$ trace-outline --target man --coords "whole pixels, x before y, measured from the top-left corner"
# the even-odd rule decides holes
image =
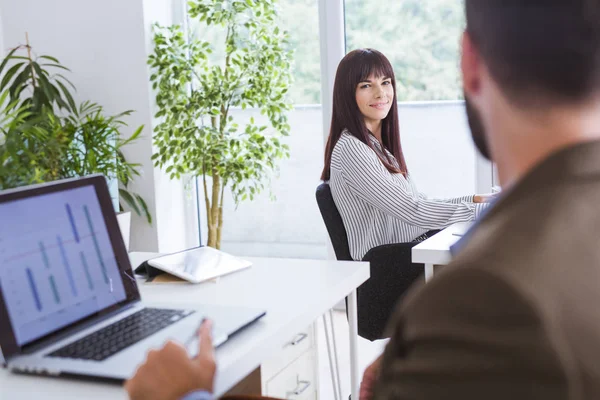
[[[600,299],[600,0],[466,0],[467,28],[462,40],[462,72],[469,121],[477,148],[496,162],[503,193],[494,206],[459,244],[458,256],[429,283],[411,292],[392,318],[392,337],[381,359],[366,370],[360,398],[393,399],[600,399],[600,320],[596,312]],[[170,365],[164,369],[176,375],[187,361],[183,355],[162,360]],[[131,389],[146,386],[156,375],[136,376],[127,386]],[[199,384],[179,388],[179,394],[208,386]]]

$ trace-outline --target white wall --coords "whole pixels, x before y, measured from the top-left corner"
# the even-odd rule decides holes
[[[197,225],[195,216],[186,217],[195,207],[195,201],[186,194],[184,186],[181,182],[172,182],[160,171],[153,168],[151,160],[154,97],[150,87],[147,57],[152,50],[151,26],[153,22],[158,21],[163,24],[171,24],[177,18],[181,18],[181,0],[56,0],[52,1],[30,0],[0,0],[0,18],[3,23],[0,30],[0,41],[4,55],[7,49],[25,42],[25,32],[29,33],[31,43],[36,53],[55,56],[72,71],[68,76],[78,89],[76,101],[91,100],[104,106],[107,113],[115,113],[131,109],[136,111],[127,121],[130,126],[123,131],[125,137],[131,134],[138,125],[145,125],[144,138],[123,150],[129,161],[142,164],[143,175],[132,184],[132,190],[142,195],[147,202],[154,219],[153,226],[148,225],[143,218],[134,215],[132,225],[131,250],[174,251],[197,244]]]

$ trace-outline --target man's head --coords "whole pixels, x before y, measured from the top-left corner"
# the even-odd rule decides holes
[[[496,96],[515,109],[535,111],[564,106],[575,106],[588,102],[600,93],[600,0],[466,0],[467,29],[463,39],[462,65],[467,111],[474,141],[484,156],[489,156],[488,140],[484,132],[489,129],[486,117]]]

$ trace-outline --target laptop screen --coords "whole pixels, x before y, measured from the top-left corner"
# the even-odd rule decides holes
[[[127,296],[96,190],[96,185],[90,183],[79,187],[68,186],[61,190],[0,202],[0,289],[16,343],[20,347],[125,300]]]

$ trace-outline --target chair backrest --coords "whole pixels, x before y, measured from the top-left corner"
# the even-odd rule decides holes
[[[316,193],[316,197],[319,208],[333,246],[337,259],[343,261],[351,261],[353,260],[350,253],[347,234],[343,224],[342,218],[334,202],[330,187],[327,183],[322,183],[317,188]]]

